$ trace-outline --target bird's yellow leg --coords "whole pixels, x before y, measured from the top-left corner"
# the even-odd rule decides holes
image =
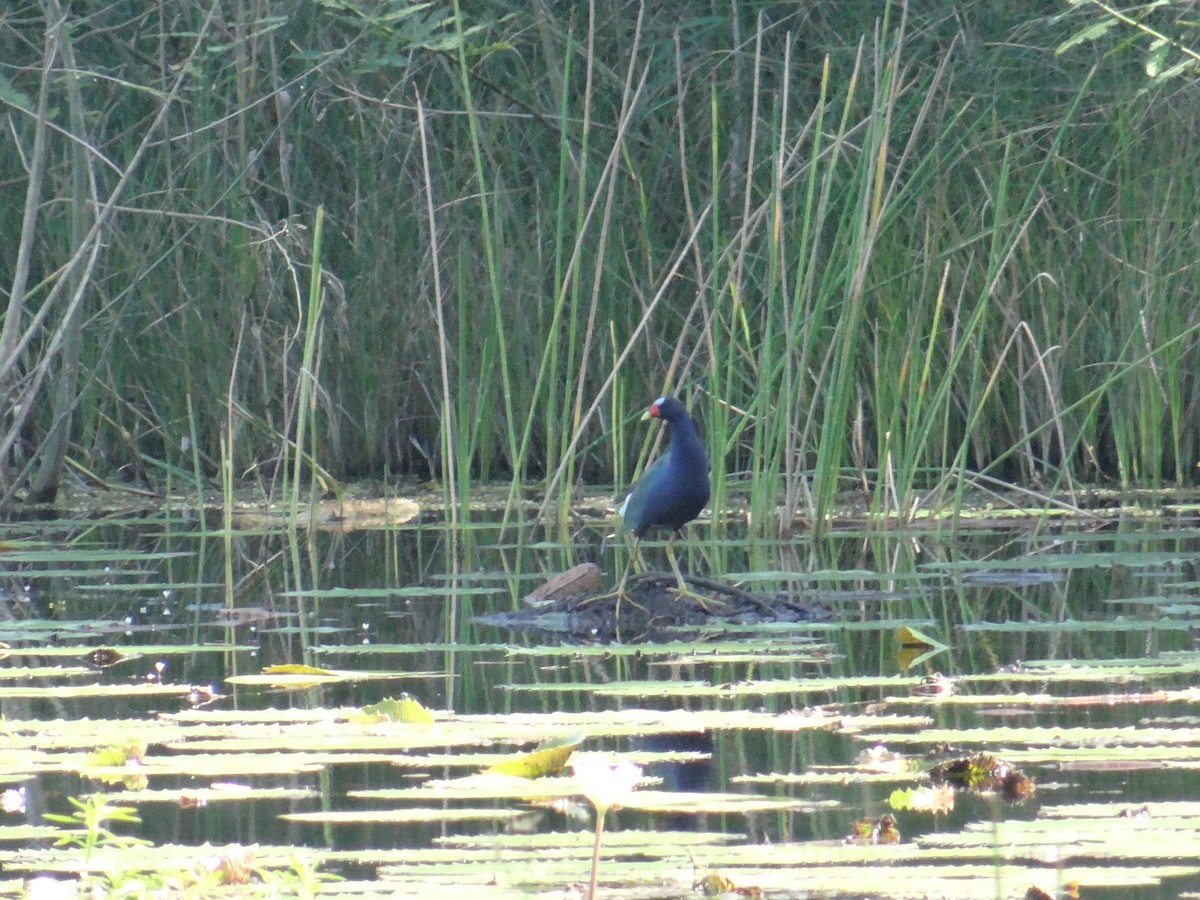
[[[610,596],[615,596],[616,601],[614,607],[613,616],[614,620],[619,622],[620,612],[622,601],[627,598],[636,606],[644,610],[645,609],[638,604],[629,595],[626,588],[626,583],[633,565],[634,555],[631,553],[627,560],[621,579]],[[637,538],[634,543],[635,549],[637,544]]]
[[[632,543],[632,548],[626,571],[626,577],[628,576],[630,567],[633,567],[636,571],[645,572],[647,571],[646,563],[641,553],[640,538],[634,536]]]
[[[614,619],[619,619],[621,603],[625,599],[644,612],[648,612],[645,607],[633,599],[626,589],[626,583],[634,565],[635,556],[644,571],[640,553],[639,539],[635,536],[633,540],[633,548],[628,558],[622,575],[616,587],[611,591],[590,597],[580,603],[582,607],[601,600],[615,598]]]
[[[672,533],[668,538],[666,549],[667,556],[677,581],[677,594],[691,598],[708,614],[720,615],[728,613],[730,609],[726,604],[714,598],[697,593],[689,588],[678,566],[673,547],[676,534]]]
[[[672,533],[668,538],[666,549],[667,556],[677,581],[678,593],[683,594],[691,594],[680,570],[674,553],[673,546],[676,534]]]

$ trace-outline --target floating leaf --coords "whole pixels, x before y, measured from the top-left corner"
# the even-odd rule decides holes
[[[265,667],[260,674],[252,674],[228,676],[225,680],[229,684],[264,686],[296,689],[323,684],[359,680],[404,678],[413,673],[370,672],[328,669],[300,664],[283,664]]]
[[[259,607],[222,607],[214,611],[213,618],[216,624],[234,626],[264,622],[285,614]]]
[[[335,810],[301,813],[290,813],[279,816],[286,821],[338,825],[384,824],[458,822],[476,820],[501,820],[514,818],[520,813],[516,810],[491,807],[485,808],[414,808],[383,810]]]
[[[534,750],[497,763],[484,770],[486,773],[511,775],[531,779],[556,775],[562,772],[572,753],[583,739],[584,735],[577,735],[570,738],[553,740],[540,745]]]
[[[399,698],[387,698],[376,703],[361,707],[350,712],[348,716],[348,721],[359,724],[373,724],[379,722],[393,722],[411,724],[430,724],[434,721],[432,714],[419,701],[404,692]]]
[[[144,759],[147,748],[146,743],[134,737],[122,743],[97,749],[89,757],[87,765],[95,767],[114,767],[127,765],[131,763],[140,764]]]
[[[90,754],[81,774],[106,784],[123,784],[129,791],[145,788],[149,780],[141,767],[146,754],[147,746],[145,742],[135,738],[131,738],[123,743],[97,749]]]
[[[516,800],[531,802],[555,801],[576,796],[579,792],[579,785],[575,779],[567,776],[530,779],[522,776],[481,772],[457,778],[432,780],[415,787],[351,791],[348,796],[389,802],[466,800],[478,802],[483,799]]]
[[[301,664],[281,664],[264,667],[263,674],[301,674],[336,677],[337,673],[333,670]]]
[[[727,793],[711,791],[696,791],[638,790],[632,794],[621,804],[624,808],[666,813],[689,814],[719,814],[723,813],[744,814],[769,811],[804,809],[812,810],[833,808],[839,805],[834,801],[815,801],[742,793]]]

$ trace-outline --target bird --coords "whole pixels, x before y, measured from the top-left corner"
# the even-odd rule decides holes
[[[645,471],[633,485],[618,511],[622,519],[618,532],[619,538],[632,533],[636,544],[651,529],[667,529],[669,533],[666,551],[681,593],[689,593],[674,555],[673,542],[682,529],[700,513],[710,498],[709,466],[706,451],[684,404],[674,397],[661,396],[653,402],[642,416],[642,420],[657,418],[666,423],[670,440],[668,451]],[[619,590],[623,589],[625,580],[623,576]]]

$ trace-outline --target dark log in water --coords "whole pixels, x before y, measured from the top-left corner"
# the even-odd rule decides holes
[[[828,610],[807,593],[757,593],[702,576],[684,576],[687,590],[681,593],[673,573],[649,572],[629,577],[622,590],[602,588],[598,570],[593,564],[583,564],[555,577],[529,595],[525,609],[478,617],[477,621],[509,628],[554,633],[561,639],[580,641],[686,639],[686,628],[723,623],[740,624],[821,621],[828,619]]]

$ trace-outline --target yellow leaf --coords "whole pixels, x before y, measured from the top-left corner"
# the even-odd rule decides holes
[[[409,724],[432,724],[433,715],[417,700],[406,693],[397,698],[388,698],[352,711],[348,717],[351,722],[362,724],[370,724],[378,722],[397,722]]]
[[[901,626],[897,631],[896,636],[900,646],[897,655],[897,660],[902,670],[906,671],[924,662],[935,655],[948,649],[946,645],[923,633],[907,626]]]
[[[584,737],[580,736],[564,742],[559,742],[549,746],[543,745],[532,751],[502,761],[484,770],[485,773],[511,775],[531,779],[559,774],[564,769],[569,758]]]
[[[377,679],[392,679],[406,676],[399,673],[334,670],[298,664],[286,664],[265,667],[261,673],[229,676],[224,680],[229,684],[264,686],[296,689],[342,681]]]
[[[261,672],[264,674],[284,674],[313,675],[335,677],[340,674],[332,670],[301,664],[281,664],[264,667]]]

